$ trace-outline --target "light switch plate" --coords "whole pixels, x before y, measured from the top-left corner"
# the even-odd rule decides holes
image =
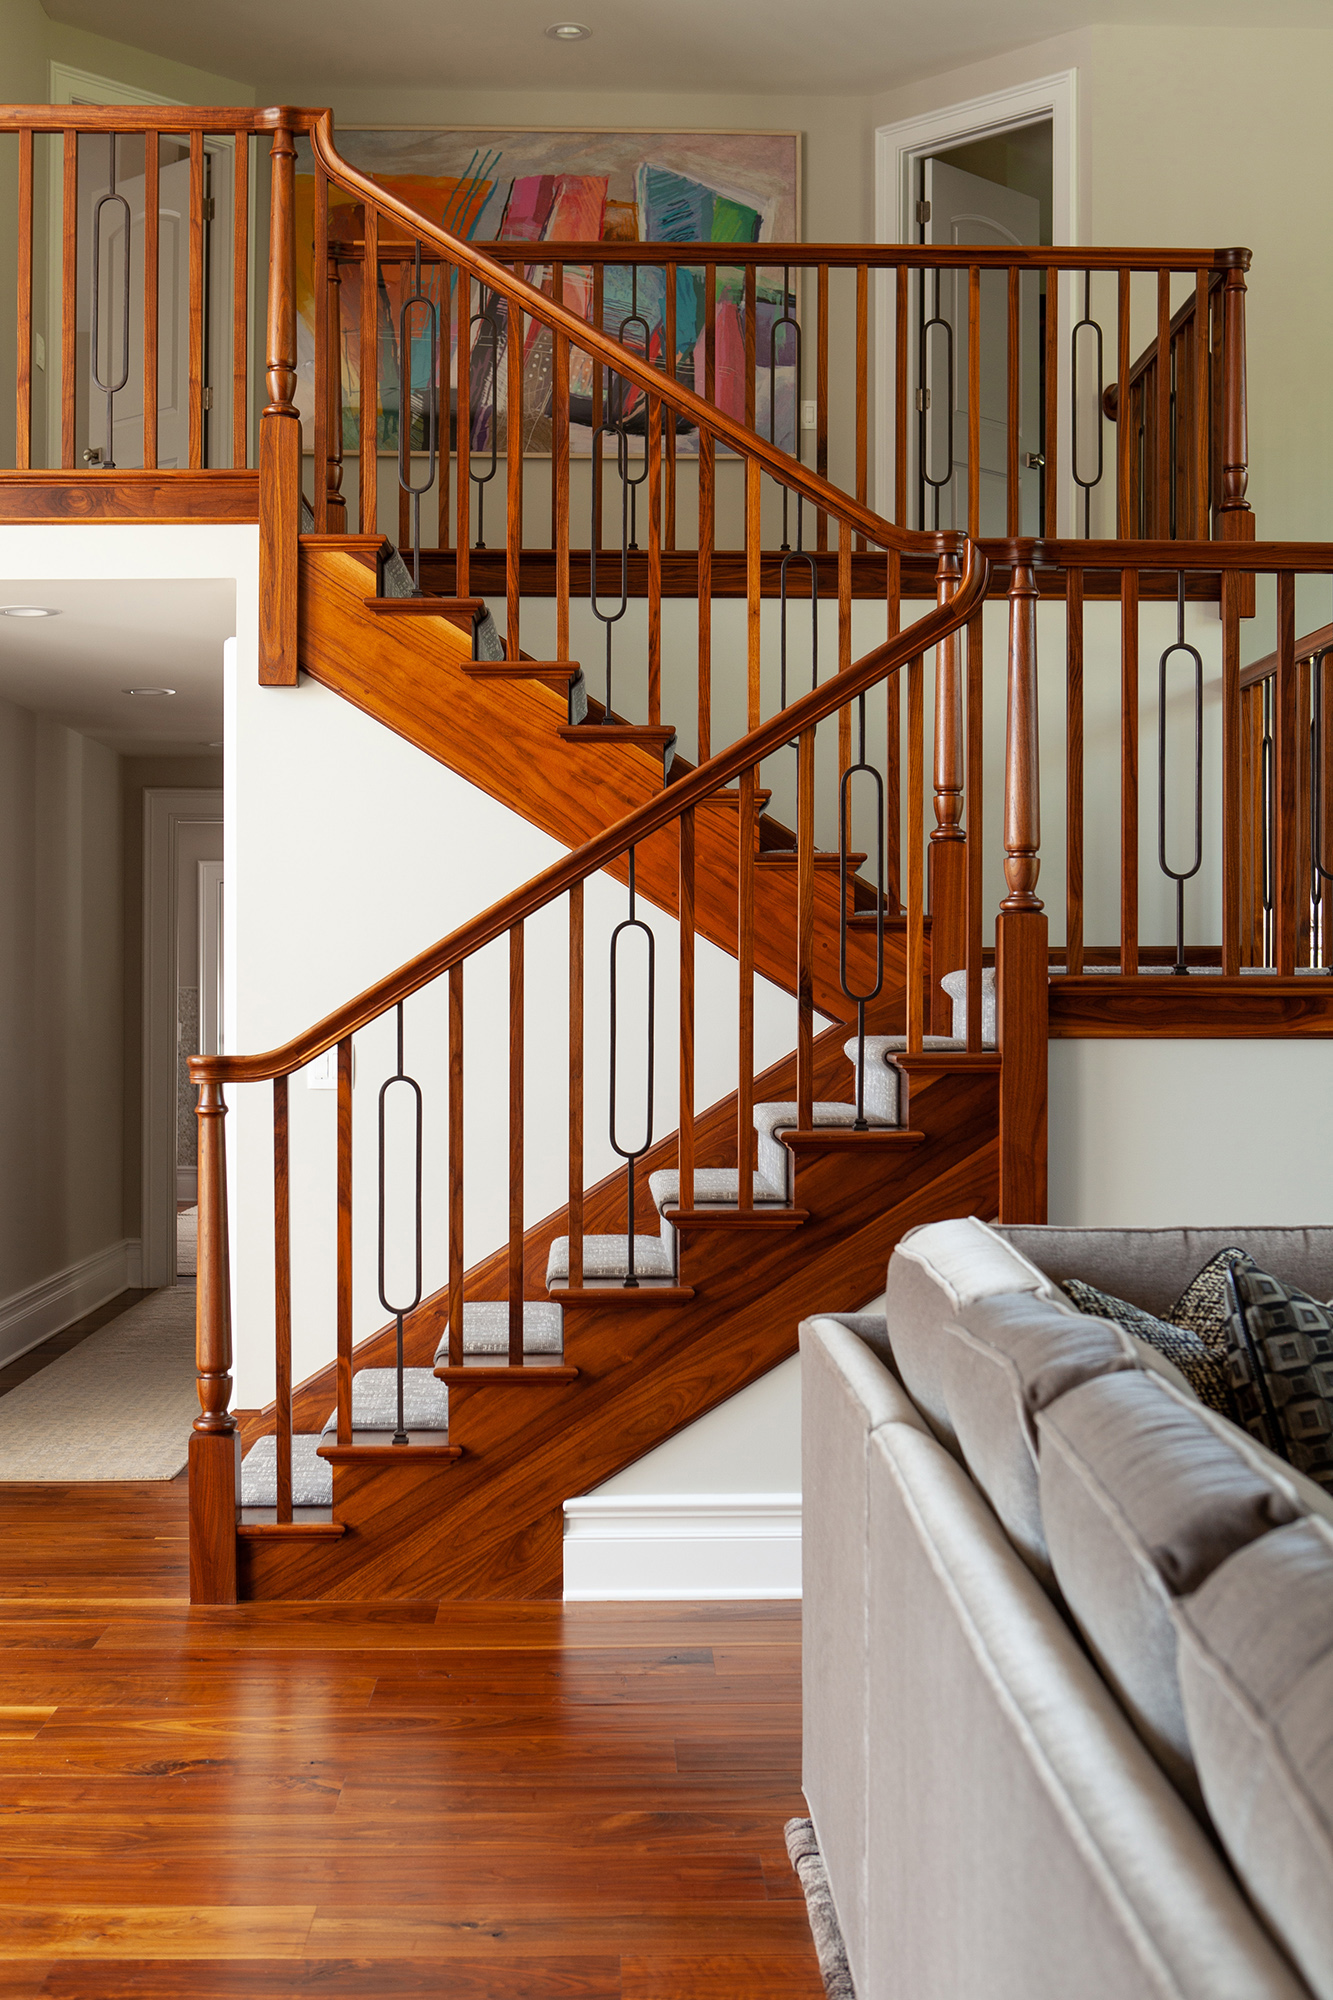
[[[338,1052],[336,1047],[326,1051],[305,1068],[306,1087],[311,1090],[336,1091],[338,1079]],[[352,1057],[352,1081],[355,1086],[356,1052],[354,1046]]]
[[[801,428],[806,431],[813,431],[817,429],[817,405],[815,401],[803,401],[801,407]]]

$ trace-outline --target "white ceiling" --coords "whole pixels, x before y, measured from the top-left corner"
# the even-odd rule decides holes
[[[425,90],[603,89],[859,94],[884,89],[1097,22],[1208,26],[1330,27],[1329,0],[1216,0],[958,0],[935,6],[913,0],[742,0],[526,0],[305,0],[221,0],[211,7],[182,7],[177,0],[46,0],[53,18],[249,83],[265,102],[281,87],[290,101],[317,103],[342,88]],[[558,44],[545,37],[548,25],[572,18],[594,30],[586,43]]]
[[[223,642],[235,633],[235,585],[220,580],[35,581],[0,580],[0,605],[48,606],[61,614],[47,619],[0,617],[0,698],[50,717],[126,755],[198,753],[220,742],[223,732]],[[122,691],[133,686],[169,686],[177,691],[172,697],[135,697]]]

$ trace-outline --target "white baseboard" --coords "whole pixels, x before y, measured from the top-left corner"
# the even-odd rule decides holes
[[[176,1201],[193,1204],[197,1202],[197,1170],[178,1167],[176,1171]]]
[[[140,1242],[136,1239],[124,1239],[0,1301],[0,1364],[14,1360],[124,1290],[140,1284]]]
[[[566,1600],[778,1599],[801,1597],[801,1494],[608,1495],[579,1498],[564,1503],[564,1596]]]

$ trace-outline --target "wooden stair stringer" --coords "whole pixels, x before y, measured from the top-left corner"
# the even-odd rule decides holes
[[[471,658],[468,636],[442,618],[376,616],[365,609],[365,564],[344,550],[309,541],[300,548],[300,666],[315,680],[571,849],[662,790],[661,758],[632,743],[590,744],[571,773],[564,697],[537,682],[478,682],[463,670]],[[734,958],[737,897],[736,829],[730,815],[700,809],[696,814],[696,924],[699,932]],[[767,867],[755,870],[755,962],[758,973],[789,994],[795,993],[796,869]],[[814,1005],[831,1019],[846,1020],[852,1011],[839,986],[837,874],[820,868],[815,879]],[[678,841],[673,827],[639,845],[635,875],[640,894],[670,915],[677,913]],[[885,997],[892,1032],[901,1031],[905,1005],[906,939],[900,924],[886,926]],[[874,982],[874,936],[855,929],[848,935],[848,972],[854,988],[866,991]],[[624,882],[628,871],[620,861],[606,871]],[[496,758],[496,743],[506,744],[506,757]]]
[[[848,1309],[878,1291],[893,1243],[916,1223],[972,1212],[993,1216],[998,1202],[998,1079],[995,1071],[942,1072],[914,1086],[912,1121],[927,1133],[924,1142],[894,1153],[803,1153],[800,1200],[812,1211],[795,1256],[788,1233],[711,1232],[689,1243],[682,1276],[696,1291],[687,1305],[580,1311],[566,1323],[566,1356],[581,1372],[569,1388],[537,1398],[470,1392],[450,1426],[464,1451],[428,1507],[408,1506],[393,1491],[392,1466],[358,1475],[345,1536],[338,1542],[253,1540],[241,1550],[241,1591],[246,1598],[359,1600],[374,1598],[502,1599],[556,1597],[562,1588],[562,1501],[597,1485],[795,1353],[799,1320],[815,1311]],[[419,1498],[420,1484],[405,1471],[403,1481]]]

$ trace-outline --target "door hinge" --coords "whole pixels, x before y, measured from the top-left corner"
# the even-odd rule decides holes
[[[206,412],[214,407],[214,389],[210,386],[204,386],[202,392],[202,407]]]
[[[916,393],[916,407],[919,413],[929,411],[931,398],[929,388],[919,388]]]
[[[931,202],[925,198],[917,200],[915,213],[917,223],[923,225],[929,223],[931,219]]]
[[[1039,469],[1044,468],[1046,462],[1044,453],[1029,451],[1023,454],[1023,463],[1027,469]]]
[[[202,219],[206,222],[212,222],[215,218],[216,203],[214,198],[210,196],[202,198]]]

